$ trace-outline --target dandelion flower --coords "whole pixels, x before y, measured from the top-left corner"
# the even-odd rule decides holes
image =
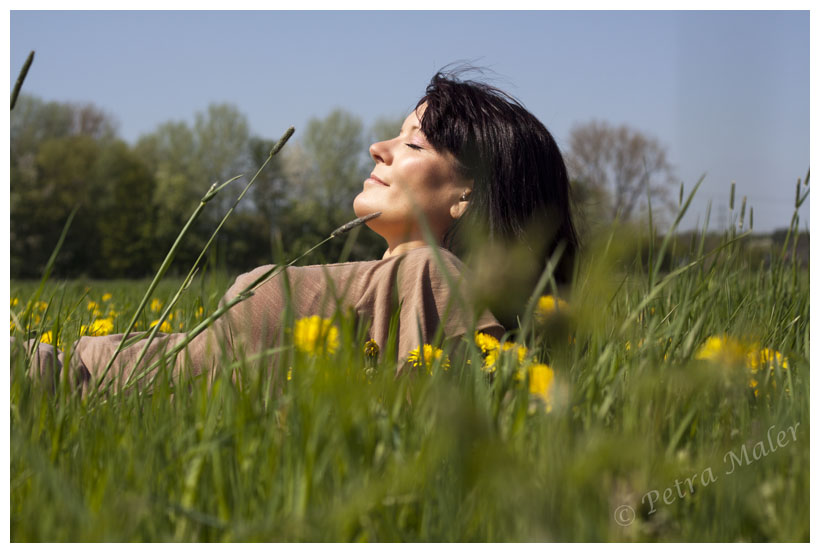
[[[97,310],[99,306],[97,302],[96,302],[92,300],[87,303],[87,310],[89,311],[93,311]]]
[[[432,374],[432,366],[435,361],[441,359],[441,366],[444,370],[448,370],[451,362],[442,349],[433,346],[429,344],[424,344],[421,348],[417,347],[408,354],[407,361],[415,368],[419,368],[425,366],[428,374]]]
[[[162,308],[163,306],[163,302],[156,298],[153,298],[150,305],[150,310],[154,312],[159,312]]]
[[[110,293],[104,293],[101,298],[103,302],[107,302],[112,299],[112,294]]]
[[[702,346],[698,350],[695,355],[695,359],[709,361],[726,365],[739,365],[743,364],[747,355],[747,348],[738,340],[723,334],[722,336],[710,336]]]
[[[379,345],[373,340],[368,340],[365,344],[364,349],[364,353],[366,358],[370,359],[374,359],[378,358],[380,351]]]
[[[550,412],[552,408],[552,394],[554,386],[554,371],[546,364],[538,363],[540,364],[533,364],[528,367],[529,385],[529,393],[545,403],[546,411]]]
[[[789,369],[788,359],[779,352],[769,348],[765,348],[761,350],[753,349],[747,354],[746,363],[750,370],[755,373],[762,368],[767,368],[773,371],[778,367],[784,369]]]
[[[162,332],[169,333],[173,332],[173,328],[167,320],[162,322],[160,326],[160,331]],[[152,321],[149,328],[153,328],[154,327],[159,323],[159,319]]]
[[[40,342],[42,343],[54,345],[53,343],[52,336],[52,331],[48,331],[44,333],[43,333],[40,338]]]
[[[204,309],[203,306],[199,306],[196,312],[196,316],[197,318],[201,318],[202,317],[204,313]]]
[[[338,349],[339,344],[338,329],[331,323],[330,319],[325,319],[315,315],[297,320],[294,325],[294,344],[300,351],[311,354],[324,353],[326,352],[332,354]]]
[[[482,352],[486,354],[493,350],[497,349],[499,346],[499,340],[492,336],[485,333],[477,332],[475,334],[475,342]]]
[[[10,307],[14,307],[18,305],[19,301],[20,300],[16,297],[10,299]]]
[[[562,300],[551,295],[545,295],[540,297],[536,309],[536,318],[541,321],[545,320],[549,317],[560,312],[566,312],[569,308],[569,304],[563,300]]]
[[[486,372],[494,372],[499,355],[502,355],[506,352],[514,351],[516,360],[519,365],[525,361],[528,355],[528,350],[525,346],[512,342],[504,342],[500,347],[490,351],[485,359],[485,364],[483,368]]]
[[[109,318],[99,319],[94,321],[89,325],[81,325],[81,334],[91,336],[101,336],[110,334],[114,327],[113,320]]]

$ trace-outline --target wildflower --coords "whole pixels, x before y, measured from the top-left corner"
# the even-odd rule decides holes
[[[101,336],[109,334],[114,328],[113,320],[109,318],[104,319],[100,319],[94,320],[90,325],[81,325],[81,334],[91,336]]]
[[[727,365],[740,365],[744,363],[747,353],[747,348],[738,340],[723,334],[722,336],[710,336],[702,346],[698,350],[695,355],[695,359],[702,360],[706,360]]]
[[[789,367],[788,359],[779,352],[768,348],[760,350],[753,346],[748,353],[746,359],[746,365],[752,374],[749,379],[749,387],[753,389],[755,397],[759,396],[760,391],[757,377],[761,377],[765,378],[765,375],[757,375],[760,370],[764,371],[768,368],[771,376],[777,368],[787,370]],[[776,380],[771,379],[772,386],[776,388]],[[787,394],[790,391],[786,389]]]
[[[569,304],[563,300],[562,300],[551,295],[545,295],[540,297],[536,309],[536,318],[540,321],[544,321],[549,317],[560,312],[566,312],[569,308]]]
[[[201,318],[202,317],[204,313],[204,309],[203,306],[200,305],[197,310],[196,315],[197,318]]]
[[[425,343],[421,348],[417,347],[408,354],[407,361],[415,368],[425,366],[428,374],[432,374],[432,366],[434,362],[441,359],[441,366],[444,370],[448,370],[450,365],[450,361],[446,354],[441,349]]]
[[[169,333],[173,332],[173,328],[167,320],[162,322],[160,326],[160,331],[162,332]],[[151,322],[149,328],[153,328],[159,323],[159,319],[158,319]]]
[[[753,349],[747,354],[746,364],[754,374],[761,368],[769,368],[772,372],[778,367],[785,369],[789,369],[788,359],[783,356],[780,352],[767,348],[761,350]]]
[[[552,393],[554,386],[554,371],[546,364],[539,363],[528,366],[529,385],[529,393],[545,403],[546,412],[550,412],[552,408]]]
[[[365,344],[364,349],[364,353],[366,358],[370,359],[374,359],[378,358],[380,351],[379,345],[373,340],[368,340]]]
[[[695,355],[695,359],[703,359],[726,365],[743,366],[751,372],[748,382],[749,387],[753,390],[756,398],[759,394],[759,372],[768,368],[772,375],[777,368],[785,369],[789,368],[788,360],[779,352],[769,348],[759,349],[758,345],[746,343],[724,335],[720,337],[709,337]],[[776,381],[772,380],[772,385],[776,386]]]
[[[19,301],[17,297],[13,297],[15,298],[11,298],[10,303],[10,307],[14,307],[18,305]]]
[[[102,311],[98,309],[94,309],[92,313],[92,316],[96,318],[102,317],[103,313]]]
[[[57,346],[58,344],[54,342],[53,338],[52,331],[48,331],[44,333],[43,333],[40,338],[40,342],[43,343],[52,345]]]
[[[97,302],[90,300],[87,304],[87,310],[89,311],[93,311],[97,310],[99,306]]]
[[[338,349],[339,344],[338,333],[338,329],[332,325],[330,319],[325,319],[315,315],[309,317],[303,318],[296,321],[294,327],[294,345],[301,351],[311,354],[323,353],[326,352],[332,354]]]
[[[292,380],[292,367],[289,367],[287,371],[286,379],[288,381]]]
[[[499,346],[499,340],[492,336],[481,332],[475,332],[475,342],[482,352],[482,353],[486,354],[493,350],[497,349]]]
[[[110,293],[104,293],[102,297],[102,301],[104,302],[108,302],[112,298],[112,294]]]
[[[163,303],[163,302],[156,298],[153,298],[150,305],[150,310],[154,312],[158,312],[162,309]]]
[[[500,347],[490,351],[485,359],[485,364],[483,368],[486,372],[494,372],[496,368],[496,363],[499,356],[514,349],[515,351],[517,363],[519,364],[523,363],[526,359],[528,355],[528,350],[525,346],[512,342],[504,342]]]
[[[46,310],[48,306],[48,303],[44,301],[38,301],[35,305],[41,312]]]
[[[10,332],[14,332],[16,326],[14,322],[10,320]]]

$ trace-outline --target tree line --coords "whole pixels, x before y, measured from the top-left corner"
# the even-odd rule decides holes
[[[118,137],[114,119],[91,104],[48,102],[30,95],[21,95],[10,116],[10,261],[12,278],[39,278],[73,208],[78,210],[54,265],[59,277],[130,278],[150,275],[157,268],[190,215],[212,183],[245,174],[210,202],[183,242],[174,267],[185,273],[241,190],[267,157],[275,139],[252,134],[246,117],[232,104],[213,104],[194,115],[193,122],[167,121],[131,145]],[[357,116],[338,108],[324,117],[313,118],[266,167],[220,232],[207,260],[210,264],[233,271],[243,271],[259,265],[292,258],[327,236],[333,229],[355,217],[351,203],[373,165],[367,152],[370,143],[397,135],[403,116],[380,118],[367,129]],[[647,190],[662,200],[674,179],[662,145],[636,130],[594,122],[573,127],[566,156],[581,220],[606,221],[634,217]],[[348,254],[350,260],[380,258],[386,245],[374,232],[361,231]],[[306,263],[336,262],[342,254],[345,240],[332,241],[302,261]]]
[[[131,145],[118,138],[113,120],[94,106],[45,101],[31,96],[21,96],[11,115],[10,150],[11,276],[15,278],[39,278],[73,208],[79,208],[56,260],[55,271],[59,276],[89,276],[98,278],[141,277],[152,273],[159,265],[181,229],[211,184],[244,173],[210,202],[182,244],[175,265],[186,272],[244,186],[268,156],[275,140],[251,134],[246,117],[230,104],[214,104],[194,116],[193,125],[180,121],[166,121]],[[352,200],[369,170],[367,144],[396,134],[402,118],[381,118],[366,130],[359,118],[338,108],[323,118],[316,118],[269,163],[221,230],[209,256],[209,262],[233,270],[244,270],[279,259],[276,255],[296,256],[329,234],[335,228],[353,218]],[[351,259],[375,258],[383,253],[383,241],[373,233],[361,232],[350,254]],[[338,260],[345,241],[335,241],[327,244],[305,261],[332,262]]]

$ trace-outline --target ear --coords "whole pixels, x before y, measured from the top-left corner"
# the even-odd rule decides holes
[[[469,204],[469,198],[472,192],[471,187],[467,187],[462,193],[458,200],[451,206],[450,211],[451,217],[454,219],[459,219],[463,214],[466,210]]]

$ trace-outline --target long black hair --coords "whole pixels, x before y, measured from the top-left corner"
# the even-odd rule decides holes
[[[440,71],[431,80],[417,106],[426,105],[421,118],[421,130],[434,148],[454,154],[461,176],[473,179],[474,183],[465,213],[447,230],[442,245],[463,259],[476,232],[492,244],[524,243],[543,269],[548,259],[559,246],[563,249],[554,277],[559,284],[567,283],[571,277],[579,239],[572,219],[570,184],[562,154],[548,129],[517,100],[508,94],[488,84],[458,78],[464,69],[450,72]]]

